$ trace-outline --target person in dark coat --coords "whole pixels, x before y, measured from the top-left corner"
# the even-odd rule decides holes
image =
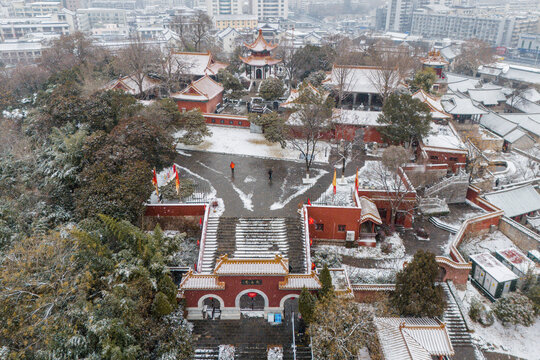
[[[272,177],[273,171],[271,167],[268,171],[269,179],[270,180],[272,180]]]

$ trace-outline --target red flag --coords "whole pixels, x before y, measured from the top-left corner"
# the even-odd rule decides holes
[[[307,203],[310,207],[312,205],[310,200],[308,197]]]
[[[334,174],[332,183],[333,187],[333,192],[335,195],[337,190],[336,185],[337,185],[336,180],[336,169],[334,169]]]
[[[156,190],[156,193],[159,198],[159,196],[158,183],[155,168],[153,170],[153,177],[152,182]]]
[[[173,164],[173,168],[175,176],[175,182],[177,194],[178,196],[180,193],[180,185],[178,173],[174,165]]]
[[[356,170],[355,184],[355,188],[357,192],[358,190],[359,183],[358,174],[358,167]]]

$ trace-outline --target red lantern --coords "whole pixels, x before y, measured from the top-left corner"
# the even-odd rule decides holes
[[[314,219],[311,217],[309,217],[308,222],[310,225],[314,224]]]
[[[200,244],[200,239],[198,239],[197,242],[197,246],[201,245]]]
[[[194,263],[194,270],[197,271],[197,263]]]
[[[312,270],[315,270],[316,267],[314,263],[312,263],[312,268],[311,266]]]
[[[249,297],[253,299],[254,298],[257,296],[257,293],[253,292],[249,292],[247,293],[248,297]]]
[[[313,239],[311,238],[310,238],[310,245],[311,247],[313,243]]]
[[[199,225],[202,225],[202,218],[200,218],[199,221]]]

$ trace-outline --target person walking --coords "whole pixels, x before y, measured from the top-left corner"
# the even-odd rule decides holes
[[[273,171],[271,167],[268,171],[269,180],[270,180],[271,182],[272,178]]]
[[[235,165],[234,162],[231,161],[230,166],[231,170],[231,174],[234,176]]]

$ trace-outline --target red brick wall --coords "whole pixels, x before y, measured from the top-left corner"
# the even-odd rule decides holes
[[[464,154],[451,152],[439,151],[425,150],[428,157],[427,159],[428,163],[435,164],[447,164],[451,168],[454,173],[461,167],[466,163],[466,155]],[[432,155],[438,158],[436,159],[432,159]],[[458,160],[450,160],[450,158],[455,158]]]
[[[365,196],[374,202],[380,213],[382,209],[386,209],[386,215],[384,218],[384,214],[380,214],[382,222],[390,225],[391,221],[391,203],[388,199],[388,195],[383,191],[373,190],[359,189],[358,194],[360,196]],[[403,200],[398,209],[407,212],[404,221],[402,225],[407,228],[412,227],[412,223],[413,217],[412,211],[416,204],[416,194],[410,191],[405,197],[404,202]]]
[[[146,207],[144,216],[204,216],[205,209],[205,205],[172,204],[170,205],[147,205]]]
[[[355,238],[358,238],[359,234],[359,223],[362,209],[358,208],[333,207],[313,206],[307,206],[308,216],[314,219],[314,224],[309,225],[309,229],[310,233],[314,239],[340,239],[345,240],[347,231],[355,231]],[[324,231],[316,230],[316,224],[324,224]],[[346,225],[346,230],[344,231],[338,231],[338,225]]]

